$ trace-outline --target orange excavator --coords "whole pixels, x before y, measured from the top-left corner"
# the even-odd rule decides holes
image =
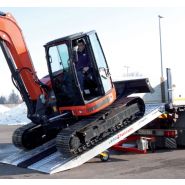
[[[48,75],[41,79],[38,78],[20,28],[16,21],[10,13],[6,13],[0,12],[0,45],[12,75],[12,79],[13,83],[20,93],[27,107],[28,111],[27,116],[32,122],[15,130],[12,137],[13,144],[19,148],[28,150],[36,147],[50,140],[55,138],[57,150],[67,157],[76,156],[92,148],[134,122],[136,120],[143,116],[145,112],[145,106],[143,100],[138,97],[128,97],[129,94],[140,92],[151,92],[151,88],[147,79],[114,82],[112,81],[108,66],[103,50],[96,32],[92,31],[87,33],[79,33],[64,37],[51,41],[44,45],[45,49],[48,69]],[[77,48],[77,40],[82,39],[86,42],[86,47],[91,65],[91,78],[84,77],[84,91],[82,91],[75,66],[78,61],[77,52],[75,48]]]

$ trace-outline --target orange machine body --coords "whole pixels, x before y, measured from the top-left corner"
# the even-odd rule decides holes
[[[71,110],[74,116],[86,116],[91,115],[98,112],[112,104],[116,99],[116,92],[115,88],[112,88],[108,94],[103,97],[102,97],[87,104],[80,106],[61,107],[59,107],[59,109],[60,111]]]

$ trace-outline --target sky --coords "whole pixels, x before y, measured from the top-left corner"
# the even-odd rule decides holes
[[[81,7],[58,7],[60,8],[52,7],[31,8],[29,7],[2,7],[0,10],[4,12],[10,12],[16,19],[21,28],[39,78],[41,78],[48,73],[43,45],[51,40],[75,33],[80,32],[87,32],[91,30],[96,30],[102,45],[113,79],[124,79],[129,78],[135,74],[135,76],[144,77],[148,77],[152,85],[155,86],[160,83],[161,70],[160,61],[159,29],[158,14],[164,17],[161,21],[161,26],[162,46],[164,71],[166,67],[172,68],[172,74],[174,74],[174,82],[177,83],[180,74],[182,75],[184,71],[182,65],[185,60],[185,54],[184,50],[185,40],[185,7],[105,7],[107,8],[99,7],[89,8]],[[14,87],[11,81],[10,74],[8,67],[0,50],[0,96],[2,95],[7,96]]]

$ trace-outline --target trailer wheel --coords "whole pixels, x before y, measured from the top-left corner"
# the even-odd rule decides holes
[[[108,150],[105,151],[100,154],[99,155],[101,161],[104,162],[108,161],[110,157],[110,154]]]

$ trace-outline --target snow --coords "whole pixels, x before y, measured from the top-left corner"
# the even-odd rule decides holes
[[[0,126],[1,124],[6,125],[19,125],[26,124],[30,122],[31,122],[27,117],[27,108],[25,104],[26,103],[23,103],[15,107],[10,109],[2,105],[0,105]]]
[[[10,110],[9,108],[4,106],[5,105],[0,105],[0,113],[3,113]]]

